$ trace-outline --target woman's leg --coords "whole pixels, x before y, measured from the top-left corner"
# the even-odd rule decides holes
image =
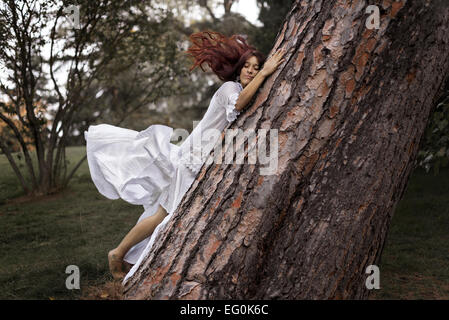
[[[157,225],[161,223],[167,214],[166,210],[161,206],[159,205],[157,212],[153,215],[144,219],[135,225],[122,240],[118,247],[112,250],[108,253],[109,267],[112,274],[115,279],[120,279],[126,275],[123,271],[123,259],[125,255],[131,247],[148,237],[152,234]]]

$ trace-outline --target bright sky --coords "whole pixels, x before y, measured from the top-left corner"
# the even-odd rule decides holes
[[[231,10],[232,12],[236,12],[241,14],[249,21],[257,26],[264,26],[258,19],[260,9],[259,11],[256,0],[238,0],[232,5]],[[187,19],[192,18],[197,19],[201,19],[204,14],[205,9],[196,8],[196,9],[191,11],[187,16]],[[212,10],[217,17],[221,17],[224,13],[223,3],[211,8]]]
[[[260,11],[257,5],[256,0],[239,0],[238,2],[234,3],[231,9],[232,12],[237,12],[241,14],[249,21],[254,24],[258,26],[262,26],[262,23],[258,20],[259,12]],[[220,13],[221,16],[224,12],[224,10],[223,9]],[[219,7],[222,8],[222,6]]]

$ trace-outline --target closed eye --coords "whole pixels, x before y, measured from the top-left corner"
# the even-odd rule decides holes
[[[256,66],[255,64],[254,69],[259,70],[259,66],[257,64]],[[248,68],[249,68],[249,65],[246,65],[243,67]]]

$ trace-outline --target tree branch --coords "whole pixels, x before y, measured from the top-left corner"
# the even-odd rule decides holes
[[[220,20],[216,18],[216,17],[211,9],[208,5],[207,0],[200,0],[199,3],[199,5],[207,10],[209,14],[212,18],[214,22],[214,23],[218,23]]]

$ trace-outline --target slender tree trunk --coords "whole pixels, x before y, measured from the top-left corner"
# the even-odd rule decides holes
[[[229,15],[231,12],[231,8],[235,0],[224,0],[224,5],[225,15]]]
[[[13,157],[11,152],[6,144],[5,145],[1,139],[0,140],[0,149],[6,157],[8,160],[14,172],[18,178],[21,185],[25,193],[29,193],[30,191],[28,187],[27,186],[25,179],[22,174]]]
[[[368,29],[365,23],[369,17],[367,1],[312,1],[297,1],[287,16],[273,50],[283,47],[288,49],[286,64],[266,81],[254,104],[232,124],[231,128],[253,129],[270,128],[279,130],[279,160],[276,175],[260,175],[261,164],[217,164],[205,165],[170,221],[158,236],[153,249],[124,288],[128,299],[365,299],[370,292],[365,286],[367,265],[378,265],[393,212],[405,189],[429,115],[449,72],[449,2],[441,0],[431,1],[377,1],[380,12],[380,29]]]

